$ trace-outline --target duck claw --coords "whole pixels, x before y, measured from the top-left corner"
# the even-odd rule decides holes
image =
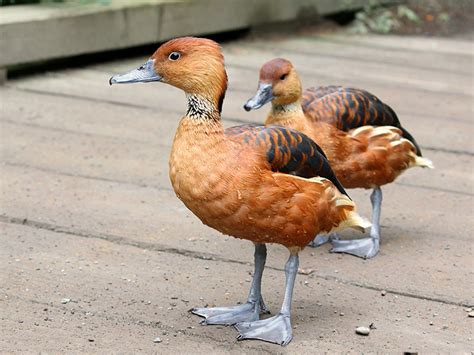
[[[368,238],[359,239],[355,240],[331,240],[332,246],[331,253],[345,253],[353,255],[365,259],[372,258],[378,254],[379,248],[379,238],[368,237]]]
[[[259,319],[260,305],[248,302],[241,305],[225,307],[203,308],[194,308],[190,310],[190,312],[197,315],[205,318],[199,323],[203,325],[233,325],[240,322],[254,321]],[[264,312],[267,312],[266,308]]]
[[[308,243],[308,246],[314,248],[318,247],[330,241],[330,237],[326,235],[317,235],[314,239],[314,240]]]
[[[309,243],[308,244],[309,247],[315,248],[339,238],[336,232],[328,235],[317,235],[314,239],[314,240]]]

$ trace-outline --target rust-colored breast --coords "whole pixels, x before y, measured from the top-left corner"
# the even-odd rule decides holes
[[[290,247],[302,248],[319,233],[328,232],[345,221],[353,210],[354,206],[347,196],[341,193],[330,180],[319,178],[316,182],[286,174],[272,171],[272,163],[268,157],[272,139],[262,134],[268,128],[251,126],[235,128],[226,132],[204,128],[185,118],[181,123],[175,138],[170,159],[170,177],[177,195],[194,214],[205,224],[226,234],[260,243],[277,243]]]

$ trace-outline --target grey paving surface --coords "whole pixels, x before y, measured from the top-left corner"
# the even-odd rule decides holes
[[[299,70],[305,87],[312,85],[339,84],[362,87],[378,95],[398,112],[403,123],[417,138],[426,156],[433,160],[436,170],[412,169],[384,189],[381,254],[373,260],[363,261],[350,256],[329,254],[327,246],[302,251],[301,268],[315,271],[298,277],[294,301],[294,340],[287,348],[256,342],[236,342],[233,327],[200,327],[197,318],[186,313],[191,306],[232,304],[245,299],[252,270],[252,244],[219,235],[201,224],[175,197],[168,180],[167,160],[174,131],[185,108],[184,95],[174,88],[159,84],[109,87],[107,81],[111,74],[139,65],[145,58],[118,59],[113,62],[31,76],[9,82],[1,90],[1,148],[0,349],[6,351],[148,352],[181,353],[200,352],[231,353],[400,352],[405,351],[470,353],[473,349],[473,321],[465,310],[474,304],[472,235],[473,227],[473,43],[463,40],[365,36],[352,38],[340,34],[320,35],[310,32],[297,36],[245,39],[224,44],[230,84],[223,113],[226,126],[263,120],[264,111],[246,113],[240,108],[256,87],[258,70],[263,62],[279,55],[291,59]],[[271,245],[262,291],[272,311],[278,311],[282,297],[286,249]],[[362,214],[370,214],[367,191],[351,190]],[[374,323],[376,327],[367,338],[355,335],[354,328]],[[151,341],[158,336],[164,341],[158,345]]]

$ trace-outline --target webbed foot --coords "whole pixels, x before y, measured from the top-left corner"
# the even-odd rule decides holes
[[[279,313],[280,314],[267,319],[249,322],[243,322],[235,324],[235,327],[239,333],[238,340],[252,339],[256,339],[278,344],[285,346],[292,340],[292,330],[290,316]]]
[[[266,314],[270,313],[266,307],[262,298],[261,301],[257,303],[253,302],[248,302],[244,304],[240,305],[224,307],[202,308],[194,308],[190,310],[192,313],[205,318],[201,323],[203,325],[232,325],[241,322],[249,322],[258,320],[260,314]]]
[[[370,238],[366,238],[354,240],[332,240],[332,247],[331,252],[336,253],[345,253],[353,255],[365,259],[372,258],[378,254],[379,248],[379,238],[368,237]]]

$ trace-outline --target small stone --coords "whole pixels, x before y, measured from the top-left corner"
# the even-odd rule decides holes
[[[298,270],[298,274],[309,275],[315,271],[314,269],[305,269],[299,268]]]
[[[88,339],[89,342],[94,342],[94,339],[90,339],[92,338]]]
[[[474,311],[472,311],[468,313],[468,317],[474,318]]]
[[[465,311],[469,313],[469,312],[473,311],[473,309],[469,307],[468,308],[464,308]]]
[[[434,324],[431,320],[429,324],[431,326],[433,326]]]
[[[341,316],[344,316],[344,313],[342,312],[338,314]]]
[[[61,301],[62,304],[66,304],[70,302],[72,300],[68,298],[63,298]]]
[[[387,294],[386,290],[382,290],[381,292],[381,296],[385,296]]]
[[[304,285],[308,285],[309,283],[306,279],[304,282]]]
[[[156,337],[153,341],[155,343],[161,343],[162,341],[160,337]]]
[[[370,329],[368,327],[360,326],[356,328],[355,332],[359,335],[368,336],[370,332]]]

